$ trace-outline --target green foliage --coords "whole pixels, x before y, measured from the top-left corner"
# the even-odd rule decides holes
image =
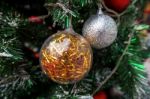
[[[19,17],[20,16],[15,13],[11,13],[15,10],[13,9],[2,9],[1,7],[0,12],[2,12],[0,15],[0,98],[10,99],[15,97],[20,94],[24,91],[32,87],[32,81],[30,80],[30,76],[24,71],[23,64],[20,63],[23,63],[23,57],[22,46],[19,40],[18,35],[16,30],[20,21]]]
[[[150,91],[150,89],[145,90],[145,88],[149,88],[147,87],[149,86],[147,82],[148,82],[146,75],[145,69],[143,65],[143,59],[146,58],[145,55],[149,54],[145,51],[141,49],[140,41],[139,40],[137,36],[136,36],[138,34],[135,34],[135,35],[132,39],[131,44],[132,45],[130,45],[125,57],[124,58],[124,59],[121,64],[120,68],[119,68],[116,76],[120,77],[118,79],[120,80],[119,83],[122,88],[122,89],[125,93],[127,95],[132,99],[140,98],[141,99],[142,97],[142,95],[149,95],[146,93]]]
[[[7,67],[8,68],[12,68],[12,66],[10,67],[9,66],[8,64],[12,65],[15,64],[15,62],[20,61],[22,58],[22,53],[19,41],[17,37],[16,31],[16,27],[18,23],[18,19],[16,17],[16,20],[12,18],[12,14],[6,13],[10,16],[5,16],[5,13],[4,16],[2,12],[2,15],[0,17],[0,40],[1,38],[0,43],[0,59],[1,57],[0,61],[1,65],[0,63],[0,69],[1,67],[0,72],[1,72],[0,75],[3,75],[3,71],[4,71],[6,72],[10,72],[8,71],[7,71]],[[6,70],[6,71],[4,70],[6,69]]]
[[[83,19],[80,18],[85,15],[81,14],[83,13],[79,13],[83,10],[87,8],[86,7],[90,8],[95,7],[96,4],[97,3],[91,0],[70,0],[70,1],[72,4],[69,3],[68,0],[60,0],[60,1],[58,0],[58,3],[60,3],[64,5],[64,7],[68,8],[65,10],[64,11],[61,7],[51,8],[53,9],[48,9],[50,14],[53,16],[54,23],[58,23],[60,25],[64,28],[66,28],[68,24],[68,21],[71,15],[73,18],[74,22],[71,23],[75,26],[77,26],[78,23],[79,25],[79,21]],[[53,3],[53,0],[48,0],[47,3]],[[66,11],[66,10],[70,10],[71,11]],[[87,12],[88,14],[88,9]]]

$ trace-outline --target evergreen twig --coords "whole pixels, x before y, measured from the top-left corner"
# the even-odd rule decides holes
[[[48,3],[43,6],[48,7],[58,7],[64,10],[66,14],[68,13],[72,14],[73,13],[70,9],[66,8],[64,4],[58,2],[56,3]]]
[[[128,44],[126,46],[122,54],[117,63],[115,67],[111,73],[111,74],[106,77],[106,78],[97,88],[92,94],[92,96],[96,94],[101,88],[106,82],[107,84],[107,81],[111,78],[114,73],[115,75],[115,73],[120,65],[120,64],[128,49],[131,43],[131,38],[132,40],[133,34],[135,32],[132,32],[129,36]]]

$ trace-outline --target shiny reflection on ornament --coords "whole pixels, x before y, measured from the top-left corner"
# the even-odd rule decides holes
[[[61,84],[65,84],[74,83],[80,80],[87,74],[91,67],[92,61],[92,52],[91,48],[89,44],[83,37],[76,33],[70,33],[63,31],[64,32],[57,33],[48,38],[45,42],[41,50],[40,57],[40,61],[43,71],[54,81]]]

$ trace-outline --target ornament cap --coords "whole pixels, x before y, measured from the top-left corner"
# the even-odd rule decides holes
[[[64,30],[69,33],[74,33],[72,34],[76,33],[72,27],[70,27]]]
[[[100,7],[99,10],[97,12],[98,16],[99,15],[103,14],[102,9]]]

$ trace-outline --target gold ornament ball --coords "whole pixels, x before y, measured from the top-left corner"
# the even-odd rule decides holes
[[[54,81],[61,84],[69,84],[74,83],[81,80],[89,71],[91,67],[92,63],[92,51],[90,45],[83,37],[76,33],[70,33],[66,31],[61,31],[63,32],[59,32],[51,36],[46,40],[41,49],[40,56],[40,64],[41,62],[42,69],[46,75],[52,79]]]

